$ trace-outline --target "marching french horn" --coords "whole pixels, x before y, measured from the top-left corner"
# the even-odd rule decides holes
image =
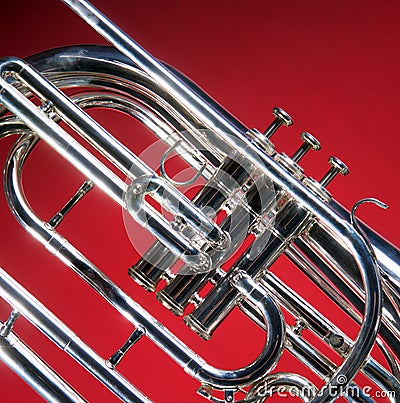
[[[4,193],[9,209],[21,227],[4,237],[17,239],[21,256],[30,252],[22,245],[33,237],[40,257],[26,255],[26,266],[16,269],[4,258],[0,272],[0,293],[6,314],[0,326],[0,359],[48,402],[112,401],[115,397],[125,402],[179,401],[174,392],[188,382],[195,397],[184,400],[207,399],[213,402],[262,402],[276,398],[293,398],[315,403],[343,399],[351,402],[398,401],[400,395],[399,370],[400,308],[400,251],[358,219],[358,210],[388,206],[376,197],[362,197],[348,210],[337,202],[329,185],[337,175],[348,175],[349,167],[337,157],[329,156],[327,173],[310,175],[303,163],[322,145],[314,135],[302,130],[297,150],[283,153],[273,138],[293,123],[292,117],[280,107],[274,107],[271,122],[260,130],[245,126],[179,71],[153,56],[86,0],[63,0],[66,13],[70,9],[103,37],[112,45],[76,45],[48,50],[23,59],[11,55],[0,60],[0,140],[11,145],[4,167]],[[102,385],[98,396],[90,393],[85,370]],[[35,346],[25,337],[32,325],[41,332]],[[75,361],[65,375],[53,355],[66,362]],[[48,288],[51,295],[45,306],[39,289]],[[35,161],[45,173],[30,173]],[[20,401],[18,388],[11,388],[16,401]],[[179,369],[169,378],[171,365]]]

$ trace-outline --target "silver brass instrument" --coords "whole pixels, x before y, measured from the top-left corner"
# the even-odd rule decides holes
[[[13,134],[19,135],[5,164],[4,187],[8,204],[19,223],[49,251],[88,284],[133,326],[131,336],[108,357],[102,357],[26,288],[12,277],[12,268],[0,269],[0,295],[11,307],[10,316],[3,319],[0,331],[0,359],[49,402],[82,402],[86,399],[22,341],[12,329],[21,315],[80,364],[124,402],[150,402],[145,392],[134,386],[135,380],[117,370],[129,350],[141,348],[142,340],[147,339],[163,351],[199,383],[198,394],[214,402],[264,402],[274,395],[293,394],[306,402],[331,402],[340,397],[350,402],[377,402],[355,376],[360,373],[390,402],[398,402],[400,397],[399,341],[400,337],[400,252],[355,217],[360,204],[371,203],[386,208],[378,199],[363,199],[349,212],[333,199],[326,187],[337,174],[347,175],[349,169],[338,158],[330,157],[330,170],[318,181],[306,175],[299,162],[309,150],[319,150],[320,143],[308,132],[301,132],[302,146],[291,156],[277,151],[270,139],[280,127],[292,125],[292,118],[280,108],[273,108],[274,120],[263,132],[245,127],[182,74],[154,58],[86,0],[62,0],[113,46],[74,46],[47,51],[23,60],[13,57],[2,59],[0,65],[1,139]],[[124,220],[134,247],[139,242],[133,220],[151,234],[153,243],[128,270],[127,282],[133,280],[149,292],[155,292],[157,299],[201,338],[209,340],[232,311],[240,310],[265,332],[265,343],[255,360],[237,369],[220,368],[209,362],[162,324],[105,274],[56,228],[93,188],[100,190],[124,210]],[[52,218],[44,220],[28,202],[22,184],[23,167],[34,148],[43,141],[86,178],[81,187]],[[155,134],[163,148],[159,166],[153,167],[114,137],[88,113],[93,108],[112,109],[134,118]],[[339,308],[358,325],[357,335],[351,337],[284,282],[269,268],[281,257],[289,260]],[[296,371],[282,370],[279,364],[282,354],[291,354],[315,375],[310,380]],[[168,173],[177,155],[193,175],[184,181]],[[307,333],[326,345],[322,350],[312,344]],[[374,347],[380,349],[383,360],[378,360],[370,354]],[[179,189],[193,185],[192,199]]]

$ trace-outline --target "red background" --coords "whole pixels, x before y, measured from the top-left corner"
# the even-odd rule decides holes
[[[291,154],[299,146],[298,134],[304,130],[310,131],[321,141],[323,148],[319,153],[305,158],[303,164],[308,174],[319,179],[326,170],[328,155],[336,155],[348,164],[352,175],[336,179],[329,189],[348,208],[361,198],[376,196],[391,206],[386,212],[371,206],[360,209],[360,216],[374,228],[394,243],[400,244],[398,228],[400,214],[398,183],[399,124],[398,115],[400,82],[399,77],[400,5],[398,1],[345,1],[323,2],[316,0],[292,1],[160,1],[98,0],[93,3],[154,55],[184,72],[248,126],[263,130],[270,121],[272,106],[281,106],[293,116],[295,125],[276,134],[274,139],[277,149]],[[125,234],[120,209],[95,189],[60,227],[60,231],[126,291],[213,364],[231,367],[246,363],[257,354],[262,338],[257,329],[235,313],[209,343],[199,340],[176,318],[130,280],[125,270],[138,259]],[[0,199],[0,264],[60,317],[103,356],[108,357],[129,335],[132,328],[55,258],[51,256],[16,223],[2,195]],[[0,54],[23,57],[53,47],[84,43],[106,43],[59,1],[42,0],[38,2],[23,1],[2,3],[2,12]],[[147,340],[142,340],[121,364],[121,371],[156,402],[199,402],[204,400],[194,394],[197,384]],[[47,220],[65,202],[82,180],[79,174],[64,169],[68,165],[42,145],[27,164],[26,189],[34,208]],[[16,323],[16,332],[80,391],[90,402],[109,402],[117,400],[101,386],[95,386],[88,375],[22,319]],[[34,402],[42,400],[2,364],[0,370],[1,400],[6,402]],[[2,165],[14,140],[9,138],[0,142]],[[2,302],[0,318],[5,321],[9,308]]]

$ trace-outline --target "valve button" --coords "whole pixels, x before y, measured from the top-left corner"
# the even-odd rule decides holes
[[[322,179],[321,178],[320,184],[325,187],[333,180],[336,175],[340,173],[340,174],[344,176],[348,174],[349,174],[349,170],[347,166],[339,159],[331,156],[329,159],[329,163],[331,166],[330,170],[326,173]]]
[[[282,122],[285,126],[289,126],[293,124],[293,121],[291,117],[287,112],[282,109],[278,107],[274,107],[273,112],[274,116]]]
[[[301,157],[302,159],[306,153],[311,149],[316,150],[314,151],[320,150],[321,146],[318,140],[308,132],[301,132],[300,137],[303,142],[303,143],[296,152],[292,155],[292,160],[296,162],[296,163],[300,161]]]
[[[329,159],[329,164],[342,175],[344,176],[349,174],[349,170],[347,166],[339,159],[331,156]]]
[[[278,107],[274,107],[273,110],[273,114],[275,117],[274,121],[269,125],[263,133],[263,134],[267,139],[271,138],[273,134],[277,131],[282,124],[286,126],[289,126],[293,124],[293,121],[289,114],[287,113],[282,109]]]

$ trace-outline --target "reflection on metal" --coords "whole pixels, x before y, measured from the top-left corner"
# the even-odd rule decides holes
[[[263,133],[243,126],[180,73],[159,62],[85,0],[63,0],[115,47],[72,47],[45,52],[26,61],[11,58],[0,61],[0,139],[15,133],[19,136],[6,162],[4,184],[7,201],[14,215],[24,228],[95,290],[136,328],[130,337],[107,361],[100,357],[4,270],[0,270],[0,294],[14,309],[0,329],[0,358],[48,401],[85,401],[74,390],[14,335],[12,325],[22,314],[55,343],[73,357],[123,401],[148,402],[148,398],[117,372],[116,367],[131,347],[144,337],[152,341],[201,384],[199,393],[214,402],[264,401],[277,390],[292,391],[306,402],[331,402],[350,389],[359,392],[359,396],[346,395],[348,402],[371,401],[353,379],[360,371],[385,392],[393,391],[400,397],[400,387],[398,378],[400,327],[399,313],[400,253],[381,237],[355,220],[355,207],[350,215],[332,198],[326,187],[338,173],[346,175],[349,169],[336,157],[329,158],[330,169],[320,182],[306,176],[298,163],[308,150],[321,148],[319,142],[306,131],[301,134],[302,144],[292,157],[277,152],[270,139],[280,126],[293,124],[289,115],[280,108],[273,108],[274,120]],[[156,297],[176,315],[184,315],[187,306],[193,303],[194,309],[184,317],[185,323],[204,339],[209,339],[234,308],[238,307],[267,333],[260,355],[247,366],[233,370],[214,368],[167,329],[112,281],[56,230],[59,223],[93,186],[98,187],[157,239],[129,271],[129,276],[150,291],[155,291],[163,278],[167,281]],[[48,223],[33,211],[25,197],[21,181],[25,162],[39,141],[44,141],[89,179]],[[98,107],[121,111],[141,122],[165,144],[166,150],[161,158],[160,175],[89,116],[84,110]],[[285,255],[360,326],[354,341],[269,270],[280,255]],[[293,354],[326,383],[320,391],[300,374],[273,371],[285,349]],[[165,171],[165,161],[174,150],[196,173],[193,178],[183,183],[174,182]],[[306,340],[306,330],[314,333],[340,356],[342,362],[338,367]],[[62,127],[59,122],[65,123],[113,164],[121,175],[117,175]],[[191,201],[175,186],[196,184],[200,176],[205,183]],[[382,349],[392,373],[369,356],[375,343]],[[225,271],[221,267],[244,244],[244,251]],[[71,100],[59,89],[82,87]],[[281,307],[297,319],[295,326],[287,325]],[[185,264],[177,274],[172,268],[179,259]],[[204,297],[199,296],[207,284],[212,286]],[[36,107],[34,97],[41,99],[42,106]],[[388,399],[396,403],[396,396],[388,394]],[[218,214],[224,215],[217,225]]]

